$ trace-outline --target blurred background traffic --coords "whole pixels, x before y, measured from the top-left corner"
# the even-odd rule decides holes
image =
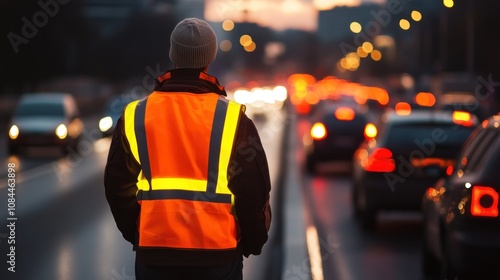
[[[154,79],[173,67],[168,55],[170,33],[179,21],[189,16],[206,19],[217,33],[219,52],[209,70],[226,88],[229,98],[246,105],[248,115],[256,122],[272,169],[274,218],[270,241],[261,258],[250,258],[245,265],[246,279],[439,279],[492,279],[499,276],[495,264],[500,263],[500,218],[498,214],[500,183],[494,176],[500,166],[500,66],[500,37],[496,35],[500,2],[491,0],[278,0],[270,1],[248,0],[57,0],[19,1],[7,0],[0,3],[2,41],[0,45],[0,156],[3,162],[17,164],[19,212],[19,263],[24,267],[19,274],[5,274],[13,279],[133,279],[133,254],[117,232],[102,194],[102,174],[113,129],[126,104],[149,94],[154,89]],[[0,183],[0,200],[7,201],[7,184]],[[0,246],[5,249],[7,233],[0,229]],[[0,219],[7,216],[5,207],[0,212]],[[34,238],[47,240],[44,244],[35,243]],[[7,168],[0,175],[6,180]],[[39,253],[28,254],[36,247]]]

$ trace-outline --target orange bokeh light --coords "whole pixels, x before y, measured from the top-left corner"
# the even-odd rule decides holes
[[[415,97],[415,101],[418,105],[426,107],[430,107],[434,106],[436,102],[436,98],[435,97],[432,93],[426,92],[419,92]]]
[[[412,110],[411,106],[409,103],[405,102],[398,102],[395,106],[396,114],[404,116],[405,115],[410,115]]]

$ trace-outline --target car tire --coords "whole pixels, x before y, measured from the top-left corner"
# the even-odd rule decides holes
[[[361,229],[366,232],[369,232],[375,230],[376,226],[377,210],[373,208],[366,208],[365,210],[364,208],[360,214],[360,217]]]

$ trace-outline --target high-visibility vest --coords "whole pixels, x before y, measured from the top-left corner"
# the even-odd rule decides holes
[[[139,247],[198,249],[236,249],[239,236],[239,230],[233,208],[235,198],[228,187],[228,168],[240,116],[245,107],[214,93],[201,94],[178,92],[153,92],[148,98],[130,103],[124,111],[125,131],[133,156],[140,164],[142,170],[138,177],[137,199],[141,206],[138,224],[139,234]]]

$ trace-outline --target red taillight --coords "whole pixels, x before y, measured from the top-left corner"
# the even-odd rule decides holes
[[[484,186],[473,186],[472,191],[471,207],[470,211],[473,216],[492,217],[498,217],[499,213],[498,212],[498,208],[499,196],[498,192],[494,189],[490,187]]]
[[[398,102],[395,106],[395,110],[397,115],[406,116],[406,115],[410,115],[412,111],[411,105],[409,103],[405,102]]]
[[[327,131],[326,128],[323,123],[318,122],[313,125],[310,132],[311,137],[315,140],[320,140],[325,139],[327,135]]]
[[[389,149],[385,148],[375,148],[372,152],[366,159],[361,162],[362,167],[367,171],[372,172],[393,172],[395,169],[395,163],[392,153]]]
[[[310,104],[306,103],[307,102],[303,102],[301,103],[296,105],[296,109],[299,114],[304,115],[309,113],[311,109],[310,106],[311,108]]]
[[[446,170],[446,175],[451,176],[451,175],[453,172],[453,166],[451,165],[449,165]]]
[[[376,137],[378,133],[377,127],[373,124],[371,123],[367,123],[365,126],[364,131],[364,135],[366,139],[372,139]]]
[[[473,124],[473,122],[471,114],[469,112],[461,111],[454,111],[452,115],[452,119],[455,124],[458,124],[464,126],[472,126]]]

